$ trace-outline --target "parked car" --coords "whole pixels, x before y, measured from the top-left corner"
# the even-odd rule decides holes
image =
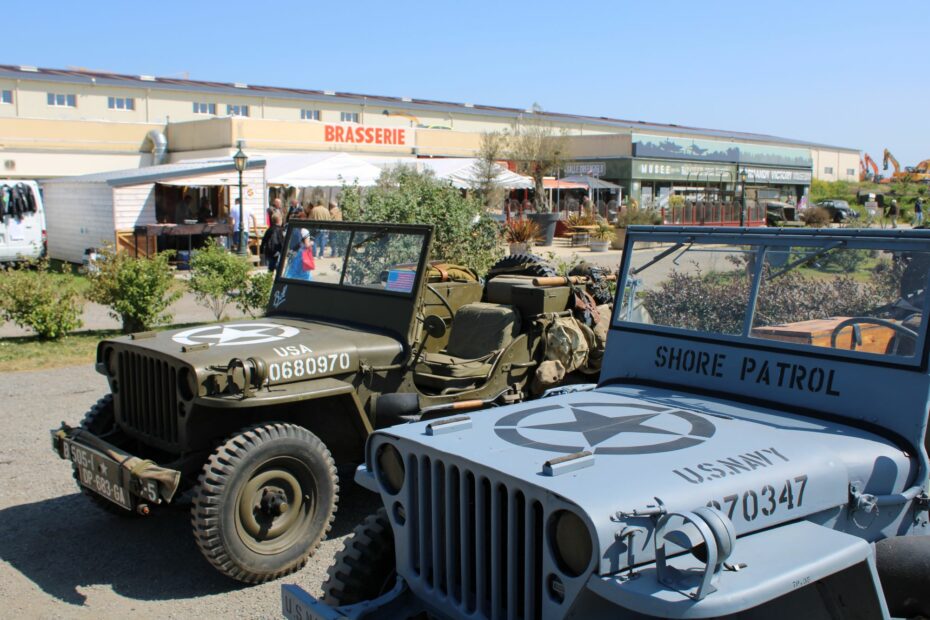
[[[316,620],[430,617],[439,619],[506,618],[538,619],[689,618],[853,618],[926,617],[930,611],[927,425],[930,381],[927,299],[930,231],[771,229],[730,231],[675,227],[629,228],[618,296],[600,382],[594,389],[571,391],[482,413],[398,426],[372,433],[356,481],[379,494],[384,506],[359,526],[336,557],[319,601],[295,585],[282,585],[282,610],[287,619]],[[851,298],[847,274],[801,272],[802,259],[774,268],[786,255],[845,259],[868,252],[887,264],[893,281],[869,265],[856,273],[857,279],[881,278],[884,287],[836,305],[835,285]]]
[[[11,179],[0,179],[0,264],[40,258],[46,254],[47,239],[45,211],[41,194],[37,182]]]
[[[595,268],[588,267],[590,303],[577,307],[578,287],[565,285],[545,262],[527,255],[506,257],[493,266],[485,283],[464,267],[427,262],[433,230],[428,226],[291,220],[266,318],[136,334],[99,343],[96,369],[108,379],[110,389],[74,428],[66,423],[52,432],[55,453],[73,462],[73,475],[87,498],[111,513],[125,516],[153,514],[185,493],[192,497],[192,530],[203,555],[223,574],[250,584],[267,581],[300,569],[329,529],[339,499],[335,464],[361,463],[366,437],[375,429],[403,422],[521,401],[576,375],[597,376],[613,300],[605,281],[594,287]],[[332,256],[313,258],[314,243],[332,248]],[[559,366],[551,357],[562,352],[577,364]],[[593,328],[574,319],[598,316]]]
[[[820,207],[825,209],[829,212],[831,219],[834,223],[843,223],[859,217],[859,213],[850,207],[847,201],[836,199],[828,199],[817,202],[813,206]]]

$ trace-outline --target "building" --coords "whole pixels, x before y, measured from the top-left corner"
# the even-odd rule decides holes
[[[114,74],[82,70],[62,70],[0,65],[0,162],[7,177],[40,178],[76,175],[194,159],[228,157],[241,139],[253,155],[318,151],[339,151],[406,157],[473,156],[479,147],[481,132],[507,129],[520,119],[540,119],[568,135],[570,159],[563,174],[589,173],[617,183],[646,205],[673,194],[735,193],[743,171],[748,185],[774,197],[802,197],[812,178],[854,181],[858,175],[859,151],[763,135],[472,104],[299,89]]]

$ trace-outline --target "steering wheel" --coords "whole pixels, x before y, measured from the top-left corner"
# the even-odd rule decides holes
[[[426,288],[437,297],[449,312],[447,327],[451,329],[454,319],[454,311],[451,305],[445,297],[431,284],[427,282]]]
[[[851,350],[855,350],[857,344],[862,345],[861,334],[858,325],[864,323],[877,325],[891,329],[902,336],[910,338],[915,344],[918,338],[918,333],[898,323],[889,320],[873,317],[850,317],[834,327],[831,334],[831,347],[836,349],[836,341],[841,331],[846,327],[853,326],[853,332],[851,340]],[[893,348],[889,353],[893,355],[897,354],[898,348],[901,340],[895,337]]]

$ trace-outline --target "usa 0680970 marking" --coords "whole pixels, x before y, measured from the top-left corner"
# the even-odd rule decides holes
[[[329,373],[339,370],[348,370],[350,366],[350,355],[344,352],[338,354],[334,353],[282,361],[269,364],[269,380],[272,382]]]

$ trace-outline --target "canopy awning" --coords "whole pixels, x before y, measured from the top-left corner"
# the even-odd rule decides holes
[[[571,182],[563,179],[544,178],[544,189],[551,190],[566,190],[587,189],[587,186],[581,183]]]
[[[587,189],[594,190],[614,190],[623,189],[619,185],[602,180],[592,176],[584,175],[578,175],[563,178],[562,181],[583,184]]]
[[[437,159],[419,159],[414,161],[418,171],[431,170],[438,179],[449,181],[455,187],[461,189],[469,189],[478,185],[478,172],[477,167],[479,160],[475,158],[439,158]],[[531,178],[513,172],[499,164],[493,164],[498,173],[495,182],[505,189],[532,189],[534,184]]]
[[[360,158],[343,153],[327,154],[284,156],[277,163],[274,158],[269,159],[267,167],[267,183],[274,185],[282,185],[294,187],[332,187],[356,184],[363,186],[374,186],[381,173],[380,168]]]

